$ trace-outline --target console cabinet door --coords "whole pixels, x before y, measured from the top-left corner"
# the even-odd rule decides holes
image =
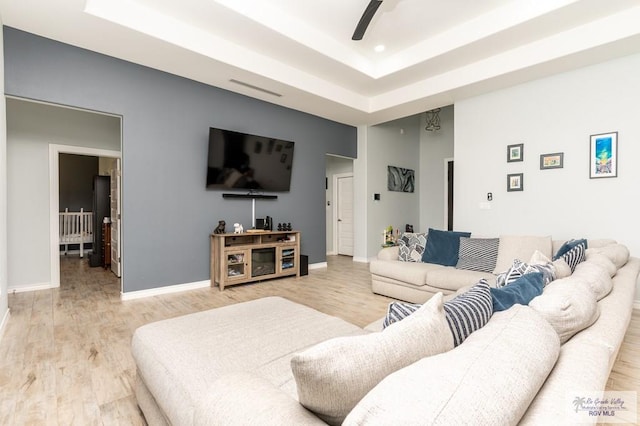
[[[250,265],[250,254],[249,250],[225,250],[224,258],[225,260],[225,267],[222,272],[224,275],[224,281],[231,282],[241,280],[245,280],[249,277]]]
[[[279,248],[277,256],[277,274],[296,274],[299,267],[298,262],[298,258],[299,254],[297,252],[296,246],[292,245],[293,246],[284,246]]]

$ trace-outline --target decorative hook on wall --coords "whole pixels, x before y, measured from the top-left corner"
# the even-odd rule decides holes
[[[441,128],[440,124],[440,120],[439,116],[440,108],[437,108],[426,112],[426,125],[425,130],[430,131],[436,131]]]

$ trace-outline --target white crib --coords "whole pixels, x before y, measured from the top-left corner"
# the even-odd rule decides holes
[[[93,242],[93,212],[86,212],[82,209],[78,212],[69,212],[67,208],[64,212],[59,212],[59,227],[60,233],[59,240],[59,244],[65,246],[64,253],[66,256],[69,244],[79,244],[80,258],[84,256],[84,244]]]

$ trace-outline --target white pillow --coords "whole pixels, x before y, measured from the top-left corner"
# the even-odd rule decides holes
[[[340,424],[357,403],[386,376],[425,357],[454,349],[453,336],[446,320],[443,308],[442,293],[438,293],[413,314],[401,321],[389,325],[384,331],[365,335],[332,338],[293,356],[291,366],[297,387],[299,402],[329,424]]]
[[[556,279],[560,279],[564,278],[569,277],[572,273],[571,269],[569,265],[563,258],[560,258],[552,262],[556,272]]]
[[[514,259],[530,259],[536,250],[540,252],[548,258],[552,258],[552,241],[551,236],[523,236],[501,235],[500,238],[498,253],[494,274],[498,274],[505,271],[511,267]]]

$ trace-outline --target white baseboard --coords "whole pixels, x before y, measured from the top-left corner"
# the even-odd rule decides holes
[[[0,323],[0,343],[1,343],[10,315],[10,309],[7,309],[6,313],[5,314]]]
[[[17,293],[34,291],[45,290],[55,288],[49,281],[44,283],[39,283],[16,287],[8,287],[7,292],[10,293]]]
[[[327,268],[328,265],[327,262],[318,262],[320,263],[315,263],[308,265],[308,268],[309,270],[314,269],[318,269]]]
[[[371,261],[368,258],[364,257],[355,257],[354,255],[353,260],[353,262],[368,263]]]
[[[633,304],[633,309],[636,310],[640,310],[640,300],[635,300]]]
[[[331,251],[330,251],[325,254],[328,256],[332,256],[337,255],[337,252]]]
[[[211,284],[210,280],[189,283],[179,284],[144,290],[121,293],[121,299],[123,301],[136,299],[154,296],[174,293],[191,290],[209,287]]]

